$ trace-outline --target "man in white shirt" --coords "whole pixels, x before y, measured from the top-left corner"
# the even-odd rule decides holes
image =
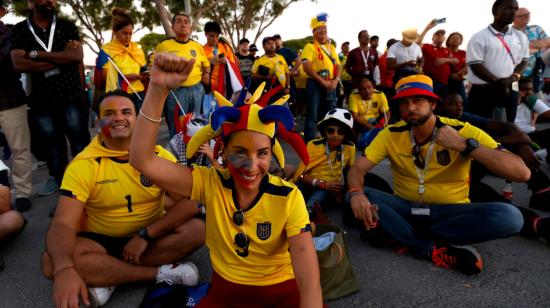
[[[467,76],[468,81],[473,84],[469,96],[469,111],[483,117],[492,118],[494,107],[505,107],[508,122],[513,122],[516,114],[517,89],[513,89],[512,83],[519,81],[522,72],[526,67],[529,56],[529,45],[527,37],[521,32],[516,30],[509,26],[514,20],[518,5],[517,0],[498,0],[493,3],[492,12],[495,20],[491,25],[475,34],[469,41],[467,51],[467,63],[470,69]]]
[[[393,80],[393,84],[396,84],[401,78],[421,72],[423,65],[423,54],[420,46],[416,42],[419,36],[416,29],[409,29],[402,32],[402,40],[392,45],[388,50],[387,63],[387,68],[390,70],[395,70],[395,74]]]

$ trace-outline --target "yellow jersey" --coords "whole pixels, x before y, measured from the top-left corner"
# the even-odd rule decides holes
[[[327,156],[326,138],[318,138],[308,142],[307,149],[310,159],[309,165],[305,166],[302,161],[297,168],[292,181],[296,181],[300,175],[305,174],[321,180],[332,182],[339,182],[343,180],[343,170],[354,164],[356,156],[356,149],[354,143],[344,140],[344,141],[340,149],[331,151]]]
[[[289,69],[284,57],[276,53],[273,57],[268,57],[266,54],[255,60],[252,69],[252,74],[258,73],[258,69],[260,65],[269,68],[269,75],[275,75],[280,85],[286,86],[286,75],[289,74]]]
[[[117,159],[116,155],[120,156],[126,152],[113,151],[103,147],[97,135],[92,141],[68,166],[64,175],[60,191],[61,195],[67,196],[76,199],[84,204],[85,222],[83,231],[92,232],[114,237],[130,237],[140,229],[149,225],[160,218],[164,212],[164,192],[131,166],[127,160],[122,161]],[[174,162],[176,161],[173,155],[161,147],[157,146],[157,155]]]
[[[304,48],[301,55],[302,60],[305,60],[311,62],[312,68],[315,72],[319,72],[323,70],[328,70],[328,79],[334,79],[335,75],[334,74],[337,66],[341,64],[335,47],[331,43],[325,44],[320,44],[315,41],[312,43],[308,43]]]
[[[172,53],[187,59],[195,58],[196,60],[193,69],[188,78],[180,85],[183,87],[191,87],[201,82],[202,75],[202,71],[209,72],[210,63],[207,58],[202,45],[193,40],[189,40],[186,42],[179,42],[174,38],[170,38],[159,43],[156,48],[156,52],[167,52]]]
[[[383,129],[366,149],[364,153],[367,159],[376,164],[388,157],[391,163],[394,190],[396,195],[412,202],[418,202],[420,197],[419,190],[419,181],[412,155],[411,127],[404,120]],[[447,149],[435,143],[431,158],[428,163],[428,168],[425,172],[425,190],[422,203],[439,204],[469,203],[469,183],[471,158],[461,156],[459,152]],[[483,146],[494,149],[499,148],[499,144],[482,130],[469,124],[453,119],[438,117],[436,126],[448,125],[455,129],[463,138],[475,138]],[[420,147],[421,155],[426,160],[431,141]]]
[[[192,172],[193,184],[191,199],[201,202],[206,208],[206,244],[209,248],[212,266],[216,273],[228,281],[239,284],[263,286],[275,284],[294,278],[289,249],[288,238],[309,231],[309,219],[303,196],[296,186],[272,175],[266,175],[262,181],[259,193],[254,204],[244,212],[244,225],[238,226],[231,220],[237,209],[237,202],[234,184],[227,169],[218,169],[195,166]],[[238,255],[244,250],[236,245],[234,241],[236,235],[243,232],[249,240],[248,256]]]
[[[388,102],[384,93],[375,89],[370,100],[363,100],[360,95],[359,92],[355,91],[350,94],[348,102],[348,108],[350,112],[354,112],[358,114],[358,116],[368,121],[370,119],[378,119],[385,112],[389,112],[389,107]]]

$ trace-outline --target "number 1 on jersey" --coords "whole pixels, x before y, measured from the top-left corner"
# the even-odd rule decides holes
[[[126,195],[125,198],[127,200],[127,204],[128,210],[130,213],[133,212],[132,205],[132,200],[131,195]]]

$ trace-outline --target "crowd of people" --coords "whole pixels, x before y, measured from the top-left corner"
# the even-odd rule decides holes
[[[200,280],[197,265],[183,260],[204,245],[208,246],[213,272],[208,290],[197,307],[323,307],[322,288],[314,238],[319,224],[336,224],[325,213],[335,206],[343,211],[343,224],[361,230],[361,238],[375,247],[390,247],[470,275],[483,271],[483,257],[471,244],[518,235],[550,241],[550,218],[541,218],[536,211],[511,203],[510,182],[526,182],[531,193],[529,208],[550,212],[550,179],[540,166],[550,162],[550,156],[543,157],[550,143],[550,129],[537,129],[537,122],[550,121],[550,39],[541,27],[529,24],[530,10],[519,7],[516,0],[495,0],[492,8],[493,22],[473,36],[462,50],[463,35],[456,31],[446,36],[445,19],[432,19],[421,33],[411,28],[403,31],[401,40],[388,39],[384,53],[378,51],[380,38],[362,29],[357,35],[359,47],[349,50],[350,42],[342,42],[340,54],[328,36],[328,14],[320,14],[309,20],[313,39],[297,52],[285,46],[280,34],[262,38],[263,54],[244,37],[234,49],[222,35],[221,25],[213,20],[204,24],[205,45],[192,39],[192,23],[188,15],[176,12],[171,20],[174,37],[164,39],[149,56],[132,39],[135,24],[124,8],[112,9],[112,40],[101,47],[92,80],[84,80],[82,42],[75,23],[56,16],[56,0],[29,0],[30,17],[12,27],[0,23],[0,123],[11,153],[11,169],[0,160],[0,242],[15,237],[28,224],[21,213],[30,210],[32,155],[45,162],[51,177],[38,194],[60,193],[46,237],[46,248],[41,261],[43,275],[52,281],[55,306],[104,305],[119,284],[145,280],[159,284],[196,286]],[[385,159],[389,159],[393,185],[369,171]],[[505,179],[503,194],[481,181],[488,174]],[[163,117],[171,139],[165,147],[155,144]],[[281,142],[291,145],[301,161],[297,166],[286,161]],[[98,114],[98,135],[89,135],[90,110]],[[7,3],[0,2],[0,18],[7,14]],[[14,185],[15,201],[11,207],[10,185]],[[434,29],[431,44],[423,40]],[[92,95],[87,95],[84,87],[93,88]]]

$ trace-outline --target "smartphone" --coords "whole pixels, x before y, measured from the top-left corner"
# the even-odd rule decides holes
[[[221,53],[217,56],[220,58],[224,58],[225,57],[224,53]]]
[[[438,19],[435,19],[435,23],[438,24],[446,23],[446,18],[442,18]]]

